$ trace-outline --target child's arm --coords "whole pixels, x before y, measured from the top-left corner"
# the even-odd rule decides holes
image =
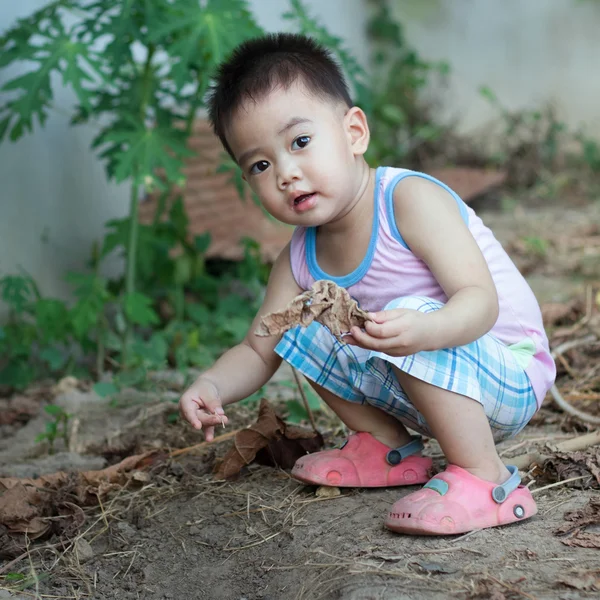
[[[259,337],[253,334],[263,315],[282,309],[297,295],[302,292],[294,279],[291,269],[289,243],[281,253],[275,263],[271,272],[264,300],[243,342],[229,350],[219,358],[213,366],[199,377],[182,396],[179,403],[182,415],[197,429],[205,428],[205,434],[208,441],[214,438],[214,426],[228,422],[221,407],[248,397],[269,381],[281,363],[281,358],[275,354],[274,349],[281,336],[275,337]]]
[[[395,216],[399,231],[412,252],[426,263],[448,297],[447,304],[437,312],[425,313],[400,309],[375,313],[375,323],[367,323],[366,334],[353,329],[353,337],[359,345],[372,349],[385,351],[394,348],[397,355],[407,355],[423,350],[433,350],[463,345],[478,339],[492,328],[498,318],[498,301],[496,288],[483,255],[462,217],[456,200],[440,186],[420,178],[410,177],[400,181],[394,192]]]

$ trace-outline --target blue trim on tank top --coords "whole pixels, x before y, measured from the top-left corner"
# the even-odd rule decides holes
[[[316,255],[316,227],[310,227],[306,229],[306,260],[310,275],[316,280],[325,279],[330,280],[342,287],[347,288],[358,283],[367,273],[371,265],[375,253],[379,229],[379,188],[382,168],[377,168],[374,195],[374,210],[372,231],[368,249],[364,258],[358,267],[353,271],[345,276],[337,277],[328,274],[319,267]]]
[[[427,174],[413,171],[407,171],[399,174],[390,181],[385,191],[385,203],[388,219],[390,231],[392,235],[402,246],[408,250],[410,249],[404,240],[398,229],[395,217],[393,194],[396,185],[403,179],[410,176],[423,178],[438,185],[450,193],[457,203],[462,217],[468,227],[469,219],[466,205],[456,192],[455,192],[444,183]]]

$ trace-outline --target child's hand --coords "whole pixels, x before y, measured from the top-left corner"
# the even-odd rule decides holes
[[[214,430],[216,425],[221,425],[224,427],[228,420],[224,413],[218,391],[214,384],[204,379],[200,378],[191,386],[185,392],[179,402],[180,413],[194,428],[199,429],[204,428],[206,440],[211,442],[214,438]]]
[[[371,350],[380,351],[392,356],[408,356],[423,350],[431,350],[434,346],[434,339],[433,320],[429,319],[432,315],[409,309],[392,309],[369,314],[374,321],[366,321],[364,331],[356,326],[352,328],[350,336],[345,337],[346,342]]]

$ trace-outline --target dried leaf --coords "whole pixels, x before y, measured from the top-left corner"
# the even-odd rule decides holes
[[[40,402],[34,398],[24,395],[18,395],[8,399],[0,399],[0,425],[10,425],[14,423],[19,423],[23,424],[27,422],[40,411]]]
[[[486,577],[477,581],[473,582],[473,591],[466,596],[470,600],[522,600],[522,594],[517,588],[513,589],[512,585],[505,584],[494,578],[490,577]]]
[[[299,295],[293,300],[281,311],[270,313],[264,316],[255,331],[256,335],[263,337],[279,335],[298,325],[305,327],[311,324],[315,320],[327,327],[338,340],[343,341],[342,334],[350,331],[353,326],[364,327],[365,321],[369,320],[368,313],[358,307],[357,301],[353,300],[345,288],[340,287],[332,281],[321,280],[314,283],[311,289]]]
[[[308,452],[314,452],[323,446],[323,440],[320,434],[295,426],[288,425],[276,415],[275,411],[266,399],[261,399],[258,420],[252,425],[236,434],[232,447],[215,470],[215,476],[220,479],[230,478],[238,474],[243,467],[254,461],[287,469],[292,467],[296,460]]]
[[[565,480],[583,476],[584,478],[568,483],[569,487],[573,487],[579,489],[596,489],[600,488],[600,450],[595,446],[584,451],[564,452],[557,452],[553,454],[551,458],[544,462],[543,469],[544,474],[549,481],[553,482]]]
[[[600,525],[600,498],[591,498],[587,505],[580,509],[566,512],[564,517],[567,522],[554,530],[555,535],[561,535],[572,534],[567,538],[560,541],[567,546],[572,546],[588,548],[600,548],[600,533],[590,532],[586,531],[586,527]]]
[[[592,591],[600,590],[600,571],[596,570],[594,571],[578,571],[571,575],[564,576],[558,579],[557,582],[569,587],[579,590]]]
[[[572,324],[580,317],[579,302],[575,300],[568,303],[545,303],[540,306],[544,325],[546,327],[553,326],[559,324]]]
[[[164,459],[164,455],[156,451],[151,451],[144,454],[128,457],[119,463],[102,470],[77,473],[58,472],[35,479],[0,478],[0,541],[0,558],[9,558],[21,553],[26,548],[26,536],[30,539],[39,539],[54,533],[75,534],[86,518],[80,506],[97,504],[98,499],[109,491],[130,481],[139,470],[155,464]],[[60,519],[49,519],[58,516],[64,517]]]

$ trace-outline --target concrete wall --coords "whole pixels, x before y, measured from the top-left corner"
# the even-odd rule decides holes
[[[128,211],[128,187],[109,184],[106,179],[103,165],[88,148],[96,130],[90,126],[69,127],[69,117],[72,113],[73,94],[58,81],[55,90],[55,107],[43,129],[39,128],[16,143],[5,142],[0,145],[0,275],[24,270],[34,277],[45,294],[63,296],[68,295],[68,287],[63,278],[67,270],[82,269],[89,255],[92,242],[102,237],[105,222],[112,218],[124,216]],[[347,39],[350,47],[362,61],[366,62],[367,58],[363,21],[363,0],[304,0],[311,12],[328,25],[330,31]],[[251,0],[259,25],[271,32],[291,27],[282,21],[281,16],[289,7],[288,0]],[[48,0],[21,0],[0,3],[0,31],[12,25],[17,18],[26,16],[46,4]],[[6,70],[0,76],[0,86],[19,72]],[[113,261],[112,268],[119,268]]]
[[[588,134],[600,137],[600,79],[597,75],[600,52],[600,1],[594,0],[390,0],[395,13],[404,23],[407,38],[425,59],[447,60],[451,66],[450,86],[444,97],[444,117],[459,117],[461,127],[468,132],[482,127],[496,114],[476,92],[481,85],[489,86],[507,109],[537,108],[551,102],[558,111],[558,116],[573,128],[585,126]]]

